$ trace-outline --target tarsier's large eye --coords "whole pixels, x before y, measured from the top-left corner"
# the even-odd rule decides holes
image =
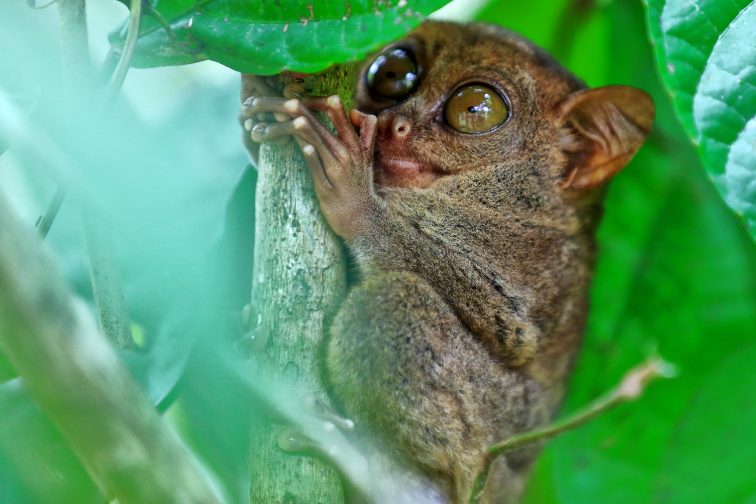
[[[465,133],[476,133],[488,131],[503,123],[509,118],[510,112],[508,104],[497,91],[488,86],[481,84],[468,84],[459,89],[450,97],[445,106],[444,115],[447,124],[458,131]]]
[[[371,92],[386,98],[398,99],[407,95],[414,89],[417,81],[417,65],[411,54],[406,50],[399,48],[393,48],[379,55],[370,66],[367,72],[367,84]]]

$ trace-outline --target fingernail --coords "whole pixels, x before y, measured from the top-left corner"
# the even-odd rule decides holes
[[[328,97],[326,101],[329,106],[334,107],[338,107],[340,104],[340,99],[337,95],[333,95]]]
[[[359,126],[361,122],[362,117],[364,114],[355,109],[351,109],[349,113],[350,120],[351,120],[354,126]]]
[[[254,121],[253,123],[252,119],[246,119],[244,122],[244,127],[246,131],[251,131],[251,130],[254,125]]]

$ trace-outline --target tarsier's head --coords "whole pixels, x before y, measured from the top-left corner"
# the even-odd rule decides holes
[[[560,66],[545,52],[523,38],[497,27],[479,24],[455,25],[428,21],[404,39],[388,46],[365,64],[357,87],[355,108],[378,116],[375,173],[377,185],[387,187],[428,187],[444,176],[495,166],[522,171],[553,183],[555,190],[577,191],[596,187],[621,169],[643,143],[654,119],[654,105],[649,95],[637,89],[619,85],[587,90],[584,84]]]

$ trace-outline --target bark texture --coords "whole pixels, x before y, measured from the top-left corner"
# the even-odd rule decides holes
[[[256,230],[252,295],[253,321],[256,337],[257,358],[275,371],[277,379],[306,396],[328,402],[321,381],[319,352],[328,316],[334,312],[346,291],[345,251],[321,216],[312,186],[311,176],[296,143],[292,141],[284,146],[264,145],[259,152],[256,203]],[[321,459],[288,454],[279,448],[278,439],[287,426],[271,422],[253,413],[250,450],[251,501],[255,503],[337,503],[343,500],[341,486],[335,471]],[[307,77],[303,83],[305,92],[312,95],[339,94],[347,105],[351,104],[357,66],[338,66],[318,75]],[[280,78],[281,85],[291,81],[286,78]]]

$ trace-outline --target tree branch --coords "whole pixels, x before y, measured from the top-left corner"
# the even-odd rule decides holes
[[[275,373],[274,379],[290,385],[306,395],[327,403],[327,397],[321,382],[319,357],[326,317],[333,312],[346,289],[346,267],[342,248],[320,214],[309,172],[296,144],[291,142],[285,146],[264,145],[260,150],[256,201],[254,263],[251,303],[254,310],[253,322],[258,340],[256,358],[265,363]],[[251,502],[339,502],[343,500],[338,475],[328,464],[316,458],[291,456],[279,448],[280,433],[288,427],[253,414],[250,447]],[[357,66],[345,64],[308,78],[304,84],[310,94],[339,94],[348,99],[352,96]],[[254,85],[254,77],[244,77],[242,97],[246,99]]]
[[[206,504],[223,502],[219,490],[200,464],[186,448],[172,429],[163,422],[144,396],[97,327],[84,303],[73,297],[37,235],[19,223],[4,200],[0,199],[0,346],[23,379],[33,397],[58,427],[106,495],[122,503],[169,502]]]
[[[670,364],[658,357],[652,357],[642,364],[629,371],[617,387],[574,414],[556,422],[534,430],[513,436],[488,448],[483,468],[475,479],[469,501],[470,504],[478,504],[483,495],[487,478],[493,463],[499,456],[527,445],[548,440],[568,431],[576,428],[611,409],[621,403],[638,398],[649,383],[658,377],[672,377],[675,373],[674,367]]]
[[[86,20],[86,0],[58,0],[61,43],[61,57],[64,91],[68,103],[74,108],[77,104],[71,100],[74,96],[89,97],[88,92],[92,87],[89,49]]]

